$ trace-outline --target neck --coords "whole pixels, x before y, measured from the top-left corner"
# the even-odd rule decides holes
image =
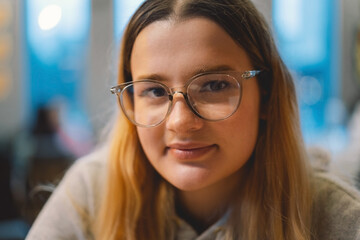
[[[195,191],[185,191],[177,190],[176,195],[176,214],[187,222],[199,233],[201,233],[213,224],[223,216],[234,198],[235,194],[239,192],[240,174],[238,172],[221,181],[203,189]]]

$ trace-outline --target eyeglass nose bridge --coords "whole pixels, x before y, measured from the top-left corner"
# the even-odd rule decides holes
[[[188,104],[190,106],[188,102],[187,91],[185,86],[181,87],[176,87],[170,88],[169,100],[170,98],[171,102],[174,98],[174,95],[178,93],[183,95],[184,98]]]
[[[196,116],[200,118],[200,119],[204,119],[204,117],[203,117],[196,111],[192,105],[189,100],[187,90],[186,92],[186,87],[175,87],[170,89],[169,99],[171,102],[171,104],[169,108],[168,115],[172,111],[174,95],[176,94],[180,94],[183,95],[184,98],[187,105],[191,111]]]

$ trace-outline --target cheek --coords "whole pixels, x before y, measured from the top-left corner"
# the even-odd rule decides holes
[[[234,149],[232,153],[250,157],[252,153],[256,143],[258,137],[259,125],[259,102],[256,98],[253,102],[249,102],[240,106],[237,112],[233,116],[230,123],[226,125],[227,139],[230,142],[226,143]]]
[[[163,132],[160,127],[151,128],[147,129],[148,128],[142,128],[138,127],[137,130],[140,142],[143,149],[148,159],[151,161],[161,155],[163,146],[164,146],[162,139],[163,139]]]
[[[222,135],[227,139],[223,141],[228,143],[224,144],[228,146],[234,150],[230,152],[237,154],[242,153],[239,155],[245,155],[250,156],[254,148],[255,144],[257,140],[259,120],[256,113],[251,117],[248,115],[233,119],[235,120],[225,128],[221,129],[224,134],[226,131],[226,136]]]

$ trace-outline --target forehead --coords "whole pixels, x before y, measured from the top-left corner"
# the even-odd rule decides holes
[[[131,71],[135,79],[139,75],[152,73],[156,74],[168,71],[177,72],[186,71],[190,74],[196,74],[197,69],[215,68],[218,66],[229,66],[229,70],[247,70],[251,65],[245,50],[229,36],[226,31],[213,21],[205,18],[193,18],[181,21],[167,20],[158,21],[151,24],[141,31],[135,41],[131,56]]]

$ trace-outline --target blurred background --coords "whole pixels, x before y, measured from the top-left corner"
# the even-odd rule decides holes
[[[116,83],[118,46],[126,21],[143,0],[0,0],[0,239],[23,239],[39,211],[51,193],[52,186],[59,181],[68,167],[78,158],[90,152],[99,141],[103,129],[111,121],[111,117],[117,106],[116,99],[110,95],[109,88]],[[360,159],[360,0],[253,0],[258,7],[262,11],[272,28],[280,53],[293,74],[296,83],[300,108],[302,130],[307,145],[320,147],[329,151],[333,166],[354,176],[358,175]]]

